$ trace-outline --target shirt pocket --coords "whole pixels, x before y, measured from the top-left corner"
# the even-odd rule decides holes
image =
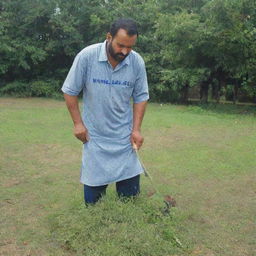
[[[129,86],[121,85],[115,85],[111,86],[111,100],[115,107],[124,112],[127,111],[127,108],[130,104],[130,100],[132,96],[133,91],[133,87]]]

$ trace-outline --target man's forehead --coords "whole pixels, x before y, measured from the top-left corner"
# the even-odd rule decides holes
[[[113,41],[114,39],[117,43],[129,46],[131,46],[135,45],[137,37],[136,33],[135,35],[128,35],[127,31],[123,29],[119,29],[116,35],[115,34]]]

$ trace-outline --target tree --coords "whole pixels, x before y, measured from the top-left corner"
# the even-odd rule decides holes
[[[255,59],[255,22],[254,24],[250,22],[250,14],[255,11],[255,2],[244,0],[238,1],[234,0],[230,1],[225,0],[225,1],[216,0],[210,2],[204,6],[202,13],[208,28],[208,32],[210,35],[209,41],[211,45],[205,53],[208,57],[214,59],[215,64],[211,72],[218,82],[218,87],[215,91],[215,97],[218,101],[220,96],[219,92],[222,88],[227,86],[228,81],[233,81],[233,100],[236,101],[238,97],[238,89],[244,86],[243,80],[249,81],[251,77],[248,73],[253,65],[255,70],[255,63],[252,65]],[[249,9],[244,7],[249,4]]]
[[[202,65],[203,63],[198,62],[201,57],[202,52],[200,47],[201,41],[199,42],[198,38],[201,38],[200,34],[202,29],[203,23],[201,23],[199,14],[189,13],[184,11],[173,14],[164,14],[160,16],[157,22],[157,28],[156,33],[158,40],[163,46],[160,52],[162,59],[162,69],[160,79],[170,90],[170,93],[176,92],[179,96],[178,102],[188,103],[188,89],[201,83],[207,79],[209,74],[208,66]]]
[[[119,17],[130,17],[136,20],[139,24],[140,35],[135,49],[142,55],[146,63],[151,99],[157,101],[166,101],[187,103],[191,87],[200,87],[200,102],[207,102],[210,90],[214,99],[218,102],[222,94],[235,102],[242,97],[246,100],[256,100],[256,4],[255,0],[171,0],[167,1],[163,0],[78,0],[74,1],[58,0],[7,0],[0,3],[0,91],[10,83],[12,83],[8,90],[23,91],[27,84],[28,90],[40,89],[39,95],[49,95],[49,90],[58,91],[72,63],[75,56],[80,50],[88,45],[103,41],[113,20]],[[45,91],[45,83],[35,82],[39,80],[48,82]],[[51,84],[56,84],[50,88]]]

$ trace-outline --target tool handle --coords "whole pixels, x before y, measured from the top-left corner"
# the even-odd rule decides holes
[[[150,178],[151,179],[152,179],[148,172],[147,171],[144,165],[139,156],[138,149],[137,145],[134,143],[133,144],[133,149],[135,152],[140,162],[144,172],[145,176]]]
[[[138,152],[138,148],[136,144],[134,142],[132,146],[135,151]]]

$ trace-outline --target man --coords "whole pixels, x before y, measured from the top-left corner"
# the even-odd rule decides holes
[[[130,19],[119,19],[113,23],[109,31],[105,42],[88,46],[78,53],[63,85],[62,89],[66,103],[74,124],[74,135],[83,142],[83,148],[81,174],[80,182],[84,184],[84,195],[85,203],[96,203],[105,192],[108,184],[116,182],[116,189],[119,196],[130,197],[136,196],[140,190],[139,178],[143,170],[134,150],[134,148],[139,149],[144,141],[140,130],[148,98],[148,87],[145,67],[143,59],[131,48],[135,45],[138,35],[136,23]],[[79,109],[77,96],[83,89],[83,113],[81,118]],[[130,102],[131,97],[133,100],[133,112]]]

